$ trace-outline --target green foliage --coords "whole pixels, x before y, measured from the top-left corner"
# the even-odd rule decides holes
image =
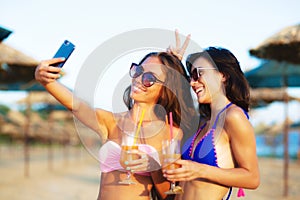
[[[12,139],[11,136],[7,135],[0,134],[0,144],[8,144],[12,143]]]
[[[7,115],[7,114],[10,110],[10,108],[8,106],[4,105],[0,105],[0,115],[5,115],[3,116]]]
[[[36,110],[38,111],[34,111],[38,113],[40,117],[44,120],[47,120],[49,116],[49,112],[45,110]]]

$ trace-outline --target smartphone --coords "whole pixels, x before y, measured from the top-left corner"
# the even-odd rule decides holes
[[[69,41],[67,40],[66,39],[55,54],[53,58],[55,58],[64,57],[65,59],[66,60],[62,62],[55,65],[54,66],[61,68],[62,68],[65,63],[74,50],[75,49],[75,45]]]

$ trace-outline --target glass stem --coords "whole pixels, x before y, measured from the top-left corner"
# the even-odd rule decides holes
[[[127,180],[130,180],[131,176],[131,172],[129,171],[127,171]]]
[[[171,190],[173,191],[175,188],[175,182],[171,182]]]

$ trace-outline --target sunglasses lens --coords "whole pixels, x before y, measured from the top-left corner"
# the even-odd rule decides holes
[[[142,84],[146,87],[151,87],[156,81],[156,79],[154,75],[150,73],[144,73],[142,77]]]
[[[143,69],[142,66],[138,65],[133,63],[130,69],[130,75],[132,78],[136,78],[142,74],[143,73]]]
[[[199,78],[197,68],[193,69],[193,70],[191,74],[192,79],[195,81],[197,81]]]

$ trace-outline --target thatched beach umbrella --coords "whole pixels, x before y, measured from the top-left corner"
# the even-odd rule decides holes
[[[34,76],[35,67],[38,65],[38,61],[7,45],[1,42],[0,43],[0,90],[45,90],[35,81]],[[33,87],[37,87],[33,89]]]
[[[24,98],[17,101],[18,104],[26,104],[29,100],[31,104],[42,103],[48,104],[51,105],[60,105],[60,103],[51,95],[48,92],[44,91],[32,91],[29,95]]]
[[[300,62],[299,60],[299,64],[293,64],[285,62],[271,61],[263,61],[259,66],[249,71],[245,71],[245,75],[249,83],[252,88],[259,88],[263,87],[268,88],[274,88],[295,87],[299,87],[300,85]]]
[[[38,61],[11,47],[3,43],[3,40],[8,37],[11,31],[5,29],[0,27],[0,86],[0,90],[14,90],[18,91],[23,90],[23,91],[38,90],[44,90],[44,88],[37,83],[34,78],[34,70],[38,63]],[[24,172],[25,176],[29,176],[29,159],[28,134],[30,123],[30,119],[29,115],[30,109],[28,104],[27,115],[27,120],[26,124],[23,128],[24,136],[24,159],[25,163]]]
[[[277,101],[282,102],[286,101],[285,100],[286,95],[288,99],[290,101],[299,101],[300,103],[300,98],[289,95],[285,89],[281,88],[259,88],[253,89],[253,87],[250,91],[250,96],[251,106],[253,107],[257,107],[266,105]]]
[[[250,54],[260,58],[271,60],[275,60],[281,63],[280,67],[277,69],[281,68],[281,70],[278,70],[279,73],[275,75],[264,78],[266,79],[276,76],[280,84],[275,87],[281,87],[285,89],[291,86],[296,87],[300,87],[299,81],[299,77],[294,80],[292,85],[289,82],[289,75],[293,76],[293,73],[287,73],[292,70],[287,69],[290,65],[290,63],[297,64],[298,67],[294,67],[291,69],[295,70],[294,75],[297,71],[298,76],[299,75],[300,61],[300,24],[295,25],[287,27],[270,37],[264,41],[259,45],[257,47],[250,50]],[[285,110],[285,117],[286,115],[285,125],[283,130],[284,134],[284,187],[283,196],[288,196],[288,165],[289,161],[288,146],[288,134],[289,130],[288,117],[288,96],[284,94]],[[272,72],[272,68],[269,68],[268,72]],[[258,87],[268,87],[265,85],[261,85]]]
[[[20,51],[9,46],[1,42],[0,45],[0,53],[1,51],[0,58],[0,62],[1,64],[5,64],[13,66],[32,67],[33,67],[37,66],[38,62],[38,61],[29,56],[28,56]]]
[[[1,134],[8,135],[12,137],[13,138],[20,138],[20,128],[16,125],[9,123],[5,123],[1,125]]]
[[[19,126],[24,126],[26,123],[26,118],[24,114],[18,111],[10,110],[7,114],[7,118],[14,124],[15,124]]]
[[[13,32],[9,30],[2,27],[0,27],[0,42],[1,42],[9,36],[9,35]]]
[[[39,124],[35,123],[33,117],[32,113],[28,113],[28,122],[29,126],[28,131],[28,135],[33,134],[35,135],[35,137],[47,142],[48,144],[48,167],[51,171],[52,167],[53,155],[52,147],[52,144],[55,139],[57,141],[61,139],[59,138],[55,138],[53,137],[53,133],[59,133],[56,135],[60,135],[64,134],[60,127],[55,124],[54,120],[50,115],[53,110],[53,106],[61,104],[52,96],[47,92],[45,91],[30,91],[26,97],[18,101],[17,102],[17,103],[22,104],[26,104],[27,106],[27,110],[31,109],[32,105],[36,104],[43,103],[49,106],[49,109],[47,109],[48,113],[48,118],[47,122],[43,122],[43,126],[39,126]],[[42,124],[42,119],[41,122]]]
[[[8,135],[13,139],[24,139],[24,126],[26,123],[26,118],[24,114],[18,111],[10,110],[9,110],[3,119],[0,127],[1,133],[1,134]]]
[[[13,32],[4,28],[0,27],[0,90],[29,90],[33,87],[38,86],[33,90],[45,90],[34,80],[34,72],[35,68],[38,64],[38,61],[16,49],[10,46],[3,43],[3,40],[7,38],[7,37]]]
[[[250,49],[250,54],[259,58],[266,59],[289,62],[290,63],[299,64],[300,62],[300,24],[296,24],[298,25],[290,26],[286,27],[264,41],[259,45],[256,48]]]

